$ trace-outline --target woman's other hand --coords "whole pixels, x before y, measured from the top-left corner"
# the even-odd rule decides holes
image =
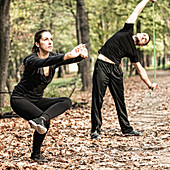
[[[75,58],[79,56],[80,55],[82,56],[80,57],[87,58],[88,56],[88,52],[86,47],[85,44],[79,44],[79,45],[75,47],[72,51],[65,54],[64,59],[64,60],[72,58]]]

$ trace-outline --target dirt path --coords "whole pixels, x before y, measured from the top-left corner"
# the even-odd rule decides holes
[[[156,80],[159,85],[159,88],[150,95],[147,91],[144,90],[139,93],[135,92],[133,96],[134,103],[136,103],[135,107],[136,107],[134,111],[132,106],[132,108],[130,108],[131,116],[131,122],[133,122],[137,128],[143,130],[143,139],[142,139],[144,142],[141,141],[141,149],[144,153],[149,151],[149,152],[155,160],[158,163],[157,168],[164,169],[165,167],[169,167],[170,169],[170,72],[168,71],[164,72],[160,71],[157,71],[157,80]],[[154,77],[153,76],[153,72],[150,72],[150,76]]]
[[[90,129],[91,125],[90,118],[91,94],[90,92],[76,94],[72,96],[72,100],[88,103],[80,108],[75,108],[56,118],[51,121],[51,127],[44,142],[42,150],[43,153],[49,161],[49,163],[40,164],[33,162],[29,159],[31,151],[33,130],[29,126],[27,122],[21,118],[3,119],[0,120],[1,135],[0,136],[0,169],[61,169],[82,169],[86,170],[91,169],[143,169],[150,170],[170,169],[170,101],[170,71],[157,71],[157,82],[159,85],[159,89],[153,92],[151,97],[149,93],[150,92],[138,76],[127,79],[125,79],[125,95],[128,111],[129,118],[132,126],[143,133],[143,136],[139,137],[122,137],[113,100],[108,90],[104,102],[102,111],[103,119],[103,123],[101,135],[102,139],[100,141],[90,140]],[[148,72],[153,81],[153,72]]]

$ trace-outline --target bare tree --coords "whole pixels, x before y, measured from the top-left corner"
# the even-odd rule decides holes
[[[0,76],[0,108],[3,107],[4,103],[4,94],[1,92],[4,92],[7,79],[8,62],[9,56],[10,44],[9,40],[10,32],[10,18],[9,14],[10,6],[10,1],[12,0],[0,0],[0,69],[1,67]]]

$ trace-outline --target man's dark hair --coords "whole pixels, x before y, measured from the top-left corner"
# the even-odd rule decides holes
[[[150,42],[151,38],[149,34],[148,33],[149,38],[148,42],[142,45],[144,46],[148,44]]]
[[[150,42],[151,38],[149,34],[147,34],[149,37],[148,43],[147,41],[145,44],[140,44],[139,41],[138,37],[137,36],[135,37],[136,45],[139,45],[140,47],[140,45],[144,46],[148,44]]]

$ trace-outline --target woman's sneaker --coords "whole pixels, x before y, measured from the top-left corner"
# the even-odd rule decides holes
[[[44,157],[41,153],[39,154],[33,154],[32,152],[31,157],[31,159],[38,162],[48,162],[48,160],[44,158]]]
[[[32,120],[29,120],[29,122],[30,126],[36,130],[39,134],[45,134],[47,132],[47,128],[45,126],[45,118],[39,117],[40,118],[36,118]]]

